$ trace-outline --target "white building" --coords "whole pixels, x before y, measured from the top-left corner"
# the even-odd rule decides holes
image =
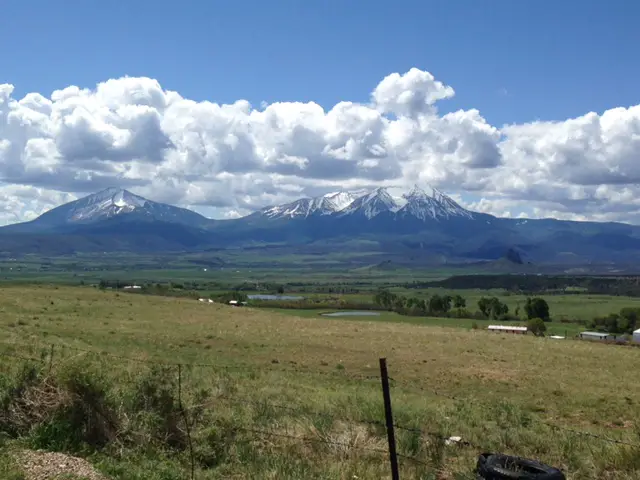
[[[528,329],[526,326],[515,326],[507,325],[509,326],[501,325],[489,325],[487,329],[490,331],[500,332],[504,333],[525,334],[527,333]]]
[[[616,335],[608,333],[596,332],[590,332],[581,332],[579,336],[581,339],[602,341],[609,340],[616,340]]]
[[[633,332],[632,341],[638,343],[640,343],[640,329],[638,329]]]

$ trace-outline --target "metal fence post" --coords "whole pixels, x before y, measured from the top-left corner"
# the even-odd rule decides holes
[[[54,354],[55,344],[51,344],[50,354],[49,361],[49,373],[51,373],[53,360]]]
[[[390,392],[386,358],[380,358],[380,371],[384,402],[386,426],[389,450],[389,456],[392,476],[392,480],[399,480],[399,472],[396,448],[394,427],[393,420]]]

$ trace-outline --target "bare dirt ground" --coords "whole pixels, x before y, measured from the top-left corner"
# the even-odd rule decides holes
[[[46,452],[42,451],[20,450],[13,455],[16,465],[24,472],[26,480],[77,480],[81,479],[86,480],[108,480],[106,477],[96,471],[93,466],[83,459],[60,453]]]

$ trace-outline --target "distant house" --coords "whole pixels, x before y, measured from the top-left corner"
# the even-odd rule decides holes
[[[234,306],[238,306],[238,303],[240,303],[236,300],[230,300],[229,303],[229,305]]]
[[[640,343],[640,329],[638,329],[634,331],[632,337],[632,341],[636,343]]]
[[[124,286],[124,289],[141,289],[142,287],[138,285],[128,285]]]
[[[527,334],[528,328],[524,326],[498,325],[489,325],[487,330],[492,331],[505,333],[520,334]]]
[[[578,335],[581,339],[590,340],[602,341],[609,340],[616,340],[616,335],[608,333],[597,332],[593,332],[585,331],[587,332],[582,332]]]

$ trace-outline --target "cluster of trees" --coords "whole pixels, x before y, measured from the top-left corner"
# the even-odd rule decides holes
[[[599,294],[634,296],[640,296],[640,276],[623,276],[613,277],[591,276],[525,275],[505,274],[503,275],[460,275],[437,281],[423,282],[413,282],[405,285],[406,288],[423,289],[428,288],[465,289],[503,289],[510,292],[532,294]]]
[[[491,319],[510,320],[514,319],[516,320],[520,318],[520,307],[518,306],[515,311],[513,316],[509,316],[509,306],[502,302],[496,297],[482,297],[478,302],[478,307],[483,316]],[[528,297],[524,306],[526,318],[530,320],[535,319],[540,319],[543,321],[551,321],[549,307],[549,305],[543,298],[537,297],[532,298]]]
[[[483,316],[487,318],[494,319],[506,319],[509,312],[509,309],[507,305],[499,300],[497,297],[482,297],[478,302],[478,307]]]
[[[418,316],[453,316],[463,318],[471,318],[475,317],[499,320],[520,320],[520,310],[518,306],[514,315],[509,315],[509,307],[497,297],[482,297],[478,302],[478,313],[474,314],[467,310],[466,299],[460,295],[434,295],[425,300],[413,297],[407,297],[393,293],[385,289],[381,289],[374,295],[373,300],[376,307],[405,315]],[[539,319],[550,322],[549,305],[543,298],[527,298],[524,308],[527,319]]]
[[[601,331],[605,331],[610,333],[623,334],[631,334],[636,328],[640,328],[640,308],[636,308],[626,307],[628,308],[623,308],[617,313],[612,313],[606,316],[594,318],[589,324],[589,328]]]
[[[385,289],[381,289],[374,295],[373,300],[375,305],[383,309],[396,312],[403,315],[420,316],[425,316],[429,315],[436,316],[449,314],[453,307],[459,315],[466,308],[466,300],[460,295],[451,296],[447,295],[434,295],[427,299],[421,299],[413,297],[407,297],[393,293]]]

